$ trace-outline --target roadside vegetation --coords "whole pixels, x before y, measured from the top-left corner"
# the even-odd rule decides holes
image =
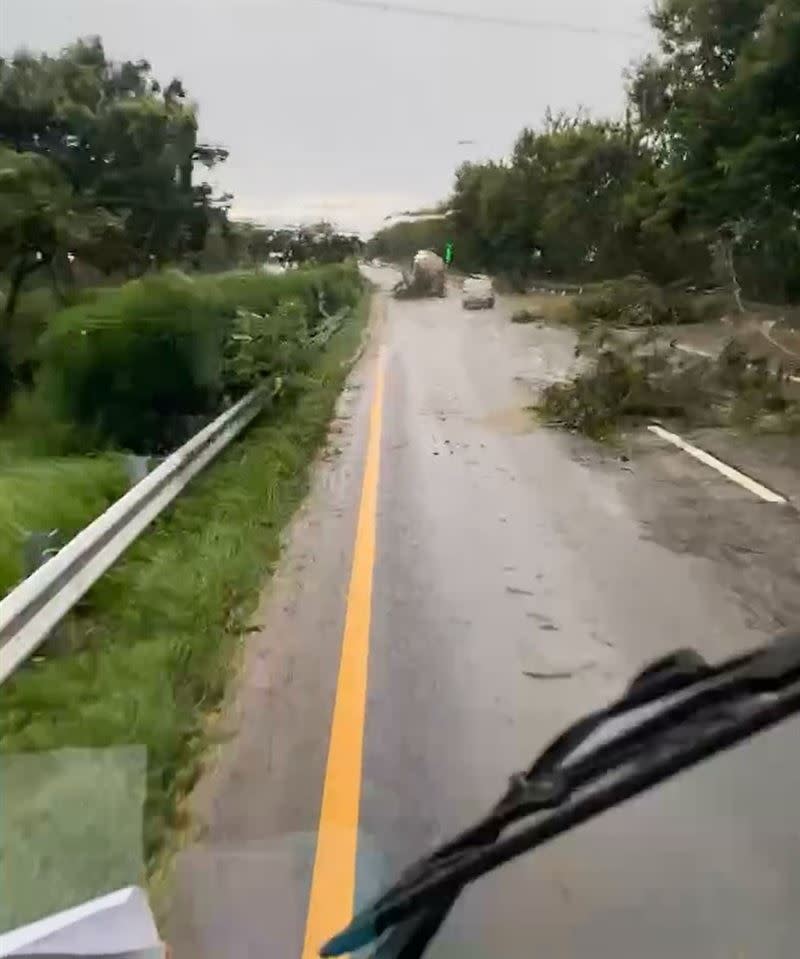
[[[52,313],[96,299],[96,288],[114,287],[170,266],[188,273],[225,271],[234,267],[261,268],[269,260],[274,266],[340,263],[362,249],[358,237],[340,234],[328,223],[297,229],[271,229],[256,223],[235,221],[230,217],[231,194],[216,195],[204,176],[228,159],[227,148],[204,141],[200,133],[199,110],[180,79],[158,80],[146,59],[118,62],[110,60],[99,37],[79,40],[55,55],[21,51],[0,62],[0,413],[8,406],[18,385],[30,382],[39,339]]]
[[[124,456],[167,454],[254,386],[271,383],[273,402],[245,435],[202,475],[87,595],[35,657],[4,683],[0,719],[0,753],[15,756],[73,748],[146,747],[144,846],[148,876],[156,870],[174,832],[185,823],[179,804],[198,777],[209,715],[220,702],[261,584],[280,556],[281,531],[305,492],[311,460],[322,441],[363,326],[369,302],[355,262],[303,266],[275,276],[247,269],[203,276],[169,268],[74,298],[73,304],[57,310],[51,291],[36,290],[19,298],[20,312],[37,310],[41,328],[26,356],[26,376],[17,369],[0,425],[0,596],[30,571],[25,549],[28,533],[53,533],[57,549],[129,488]],[[13,863],[19,881],[0,909],[2,929],[39,917],[43,902],[57,910],[106,891],[110,876],[132,883],[144,877],[129,873],[136,837],[127,827],[118,851],[111,835],[96,856],[75,837],[90,837],[95,819],[85,784],[65,769],[51,781],[39,778],[34,805],[15,806],[13,784],[4,791],[4,828],[0,833],[0,862]],[[65,801],[87,818],[67,827],[59,811]],[[59,854],[70,844],[81,847],[81,870]]]
[[[158,454],[176,447],[227,405],[267,376],[289,377],[303,372],[313,357],[316,337],[331,315],[354,306],[361,288],[356,266],[334,265],[276,276],[253,273],[237,273],[193,278],[176,271],[151,275],[129,283],[86,304],[67,309],[53,316],[39,342],[39,363],[32,391],[22,397],[31,415],[39,410],[52,421],[73,427],[69,442],[87,451],[109,446],[141,454]]]
[[[543,293],[530,293],[522,295],[509,295],[506,299],[510,306],[512,323],[522,325],[534,323],[560,324],[572,322],[572,313],[573,297],[564,297]]]
[[[177,272],[150,275],[51,316],[37,346],[37,361],[30,386],[18,386],[10,410],[0,425],[0,597],[31,571],[25,553],[29,534],[54,533],[53,546],[62,545],[125,492],[129,484],[124,459],[128,452],[152,457],[171,451],[251,388],[270,378],[279,386],[282,403],[300,394],[328,339],[358,302],[362,286],[355,266],[336,265],[275,276],[251,273],[232,273],[194,279]]]
[[[99,37],[77,41],[55,55],[23,51],[0,61],[0,479],[4,493],[0,514],[0,595],[14,584],[27,567],[21,556],[27,534],[54,531],[62,542],[102,511],[127,486],[123,454],[159,455],[170,451],[263,378],[277,379],[287,395],[315,359],[337,311],[352,308],[361,290],[355,269],[342,263],[361,247],[357,238],[339,235],[328,223],[291,231],[232,220],[229,195],[215,196],[202,174],[227,160],[227,150],[200,137],[198,109],[179,79],[160,82],[146,60],[115,62],[108,58]],[[286,273],[266,275],[265,265]]]
[[[96,37],[76,42],[56,55],[21,52],[0,62],[0,598],[32,569],[31,533],[56,550],[129,489],[128,458],[167,455],[255,386],[269,384],[272,401],[243,437],[210,466],[90,592],[42,648],[3,685],[0,713],[0,753],[11,756],[81,747],[146,746],[145,849],[147,871],[152,874],[181,819],[180,802],[198,775],[209,713],[219,704],[260,586],[279,557],[281,532],[306,489],[310,462],[321,443],[365,320],[368,301],[354,258],[362,243],[324,223],[297,229],[275,229],[230,218],[231,196],[216,196],[199,173],[226,161],[226,148],[202,141],[197,108],[178,79],[160,83],[145,60],[113,63]],[[0,863],[15,870],[16,894],[0,903],[0,929],[37,917],[44,903],[56,910],[105,891],[110,876],[134,882],[143,877],[115,872],[110,847],[95,856],[78,841],[94,824],[87,783],[54,775],[39,778],[31,799],[0,777],[3,828],[0,832]],[[37,859],[37,837],[47,858],[50,827],[60,829],[62,806],[82,803],[87,822],[64,837],[82,861]],[[135,823],[125,835],[135,848]]]
[[[614,439],[621,429],[643,421],[674,420],[688,426],[729,426],[762,432],[800,433],[800,393],[782,369],[771,368],[766,361],[753,361],[739,344],[732,340],[717,358],[705,357],[683,353],[657,332],[625,334],[600,328],[584,336],[577,351],[582,366],[570,380],[545,387],[536,408],[545,422],[601,440]]]
[[[32,532],[53,533],[53,548],[61,545],[78,532],[92,519],[110,506],[127,488],[126,474],[120,457],[113,454],[104,454],[91,457],[16,458],[10,466],[0,466],[0,596],[4,595],[32,570],[26,563],[25,546],[27,535]]]
[[[734,310],[735,306],[730,295],[721,290],[706,291],[686,290],[680,286],[666,287],[657,285],[640,276],[632,276],[591,285],[571,300],[571,308],[567,318],[580,327],[600,322],[612,327],[648,327],[699,323],[718,319]]]
[[[27,534],[55,531],[55,543],[64,543],[127,489],[124,454],[159,455],[170,452],[251,388],[271,380],[282,404],[300,396],[328,341],[358,304],[363,289],[355,265],[332,265],[275,276],[241,272],[193,279],[175,271],[147,276],[51,316],[39,343],[32,385],[16,389],[10,410],[0,427],[0,595],[13,587],[26,572],[24,546]]]
[[[318,349],[294,384],[214,466],[198,477],[184,495],[94,588],[69,623],[69,654],[49,655],[21,669],[4,687],[0,723],[0,750],[13,753],[74,747],[102,747],[136,744],[146,745],[148,758],[145,816],[145,849],[148,874],[156,870],[174,832],[186,824],[180,803],[198,777],[207,736],[207,719],[221,701],[261,585],[279,558],[282,530],[306,491],[311,460],[326,436],[328,423],[362,333],[368,307],[368,295],[362,295],[322,351]],[[99,888],[80,892],[100,892],[105,875],[93,876]],[[65,888],[75,893],[65,876]]]

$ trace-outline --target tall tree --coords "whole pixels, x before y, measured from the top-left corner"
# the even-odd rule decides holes
[[[593,120],[580,113],[575,117],[547,115],[542,130],[523,130],[508,162],[464,166],[457,172],[452,204],[460,243],[471,259],[486,269],[503,271],[519,282],[540,271],[575,278],[618,274],[635,270],[637,233],[626,198],[635,180],[651,169],[652,159],[647,148],[622,125]]]
[[[112,236],[119,230],[119,223],[105,210],[78,199],[59,169],[48,158],[32,153],[20,153],[0,146],[0,263],[8,274],[8,287],[4,300],[0,322],[0,406],[6,402],[11,385],[11,363],[9,355],[9,327],[23,282],[35,271],[45,269],[53,273],[53,265],[57,256],[70,250],[82,252],[90,247],[99,235]]]
[[[21,53],[7,61],[0,60],[0,144],[43,155],[59,167],[78,195],[91,194],[97,203],[124,219],[128,247],[124,257],[143,270],[152,260],[163,261],[203,247],[206,210],[214,203],[209,185],[192,183],[196,163],[211,167],[227,157],[226,150],[198,142],[197,112],[178,79],[162,88],[145,60],[115,64],[108,59],[98,37],[72,44],[57,57]]]
[[[0,261],[8,270],[9,286],[3,312],[7,321],[13,314],[20,289],[26,277],[37,270],[51,267],[57,255],[69,251],[82,252],[95,242],[98,235],[109,235],[120,228],[118,222],[105,210],[75,196],[74,191],[55,165],[46,158],[32,153],[21,153],[0,147]]]
[[[797,105],[797,4],[789,0],[659,0],[651,19],[660,36],[660,56],[646,59],[633,75],[629,90],[632,104],[657,151],[661,171],[656,188],[661,196],[649,224],[655,228],[667,226],[680,233],[703,232],[723,276],[738,297],[741,269],[753,294],[791,295],[799,257],[794,221],[798,202],[792,194],[792,165],[797,166],[796,138],[800,133]]]

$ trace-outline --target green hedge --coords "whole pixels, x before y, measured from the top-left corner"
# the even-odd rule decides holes
[[[58,420],[73,424],[82,431],[87,449],[110,446],[140,453],[159,453],[173,448],[219,411],[227,398],[238,394],[253,381],[243,377],[248,343],[258,354],[250,366],[253,376],[295,373],[301,359],[307,363],[306,344],[325,313],[356,305],[362,284],[355,264],[301,270],[276,277],[262,273],[234,273],[193,279],[174,271],[139,279],[93,301],[60,312],[52,318],[39,346],[41,363],[37,385],[42,401]]]
[[[227,327],[234,313],[224,302],[180,274],[170,273],[135,281],[92,303],[62,311],[52,319],[42,341],[41,385],[56,415],[83,426],[97,443],[108,443],[139,452],[156,452],[174,445],[183,435],[185,418],[210,413],[218,407],[222,393],[221,358]]]
[[[358,301],[361,283],[355,264],[342,264],[291,271],[281,275],[273,275],[256,272],[243,272],[204,277],[198,280],[198,285],[212,294],[221,296],[226,303],[240,309],[264,316],[273,312],[281,302],[294,301],[303,306],[312,329],[320,317],[319,308],[319,295],[323,295],[326,312],[335,312],[343,307],[354,307]]]

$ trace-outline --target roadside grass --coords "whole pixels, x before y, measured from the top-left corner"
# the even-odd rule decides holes
[[[227,273],[195,280],[169,272],[127,284],[117,290],[83,289],[72,296],[77,305],[49,316],[58,305],[52,289],[45,285],[24,292],[19,303],[23,319],[49,325],[43,341],[54,338],[50,346],[62,390],[72,403],[82,393],[89,421],[68,414],[55,402],[46,377],[39,376],[34,387],[19,386],[0,424],[0,598],[30,570],[23,552],[28,533],[55,533],[54,547],[68,540],[124,493],[127,485],[122,454],[110,451],[110,438],[97,435],[100,416],[117,424],[117,434],[130,433],[131,444],[117,443],[120,448],[133,448],[141,435],[150,441],[174,419],[181,431],[192,417],[170,416],[170,405],[193,410],[184,394],[175,391],[179,364],[162,339],[179,325],[196,370],[182,370],[187,394],[193,387],[205,403],[205,391],[217,395],[225,385],[236,398],[262,376],[283,376],[287,395],[302,387],[308,362],[313,362],[318,346],[301,348],[309,321],[325,332],[318,321],[318,295],[334,310],[353,305],[359,295],[358,275],[350,265],[336,265],[274,277],[255,272]],[[243,306],[260,309],[270,317],[252,316],[254,334],[236,338],[237,355],[209,355],[207,327],[222,323],[217,314],[233,314]],[[89,336],[57,337],[58,331],[85,334],[95,319],[103,339],[86,357]],[[283,310],[288,301],[304,301],[305,314]],[[241,361],[235,370],[242,382],[232,383],[227,364],[232,360]],[[225,378],[207,391],[205,382],[215,376]],[[176,432],[170,450],[186,437]],[[222,350],[215,333],[213,346]],[[40,342],[37,357],[44,355]]]
[[[367,293],[303,380],[302,387],[261,419],[189,488],[94,588],[73,624],[80,637],[79,649],[67,657],[47,657],[22,669],[4,686],[0,714],[0,753],[10,754],[75,747],[97,748],[144,745],[148,755],[144,827],[145,869],[150,877],[158,870],[175,836],[186,825],[181,803],[198,778],[208,737],[208,718],[220,704],[263,581],[279,560],[282,531],[306,492],[311,462],[326,437],[328,425],[367,318],[370,297]],[[107,892],[108,854],[100,871],[76,889],[66,863],[47,866],[63,870],[62,909],[92,891]],[[0,831],[0,866],[4,860],[3,845],[14,832],[7,821]],[[95,815],[90,791],[83,810],[87,822]]]
[[[687,291],[679,286],[660,287],[637,275],[591,285],[573,299],[568,320],[580,326],[601,322],[611,327],[650,327],[669,324],[694,324],[718,319],[731,310],[733,304],[731,296],[722,290],[704,293]]]
[[[127,483],[121,457],[113,454],[70,458],[13,458],[10,463],[3,461],[3,450],[0,444],[0,598],[27,574],[23,553],[28,532],[48,532],[56,530],[56,543],[62,545],[106,509],[125,492]]]
[[[532,293],[510,295],[504,298],[510,309],[511,322],[518,323],[540,322],[551,324],[558,324],[570,321],[572,314],[572,309],[575,298],[571,295]]]

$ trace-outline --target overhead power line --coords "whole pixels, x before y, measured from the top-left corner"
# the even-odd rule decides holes
[[[365,10],[373,12],[424,17],[454,22],[506,27],[538,31],[546,31],[598,36],[609,35],[639,39],[645,35],[643,31],[620,28],[571,23],[541,19],[519,18],[500,15],[459,11],[390,2],[390,0],[314,0],[314,2]]]

